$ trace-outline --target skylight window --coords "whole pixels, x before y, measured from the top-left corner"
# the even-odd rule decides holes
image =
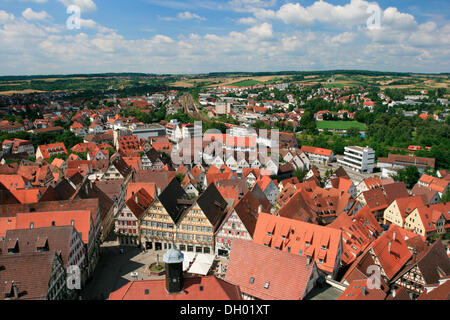
[[[250,284],[253,284],[255,280],[252,276],[250,279]]]
[[[264,288],[267,289],[269,288],[270,282],[266,282]]]

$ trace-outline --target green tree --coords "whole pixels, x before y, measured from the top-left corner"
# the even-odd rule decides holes
[[[299,182],[304,182],[304,179],[308,172],[306,170],[298,169],[294,171],[293,176],[298,178]]]
[[[398,170],[396,175],[393,176],[394,180],[397,181],[401,181],[405,183],[408,187],[411,187],[416,184],[420,177],[420,174],[416,166],[408,166],[407,168]]]
[[[450,189],[449,189],[442,195],[441,202],[442,203],[449,202],[450,200]]]
[[[350,138],[351,137],[358,137],[360,136],[360,132],[358,128],[354,127],[352,127],[347,130],[347,133]]]
[[[185,175],[181,173],[177,173],[179,174],[176,174],[176,178],[180,183],[185,179]]]

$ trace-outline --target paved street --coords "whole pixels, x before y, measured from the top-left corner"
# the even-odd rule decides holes
[[[116,242],[110,242],[102,245],[101,250],[101,256],[92,280],[88,282],[85,288],[81,293],[82,299],[89,300],[104,300],[108,298],[110,293],[118,289],[124,285],[129,281],[134,280],[131,275],[132,272],[138,272],[137,280],[143,280],[163,278],[165,276],[150,276],[146,270],[150,264],[157,261],[156,253],[150,252],[143,252],[140,248],[123,246],[119,247]],[[162,262],[162,257],[165,251],[158,252],[160,262]],[[124,250],[123,254],[120,253],[120,247]]]

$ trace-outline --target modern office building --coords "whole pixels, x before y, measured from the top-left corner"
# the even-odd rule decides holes
[[[345,147],[344,158],[343,160],[338,160],[338,163],[343,166],[362,173],[372,173],[374,168],[375,156],[375,151],[369,147],[349,146],[350,147]]]

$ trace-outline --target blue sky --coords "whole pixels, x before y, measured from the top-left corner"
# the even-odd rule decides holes
[[[450,28],[448,0],[411,1],[319,0],[225,0],[221,1],[205,0],[23,0],[0,0],[0,75],[119,72],[174,73],[199,73],[219,71],[258,71],[359,69],[437,73],[450,71]],[[65,11],[71,4],[81,9],[81,29],[68,30],[66,23],[70,15]],[[379,16],[379,24],[371,29],[367,21],[372,14]]]

